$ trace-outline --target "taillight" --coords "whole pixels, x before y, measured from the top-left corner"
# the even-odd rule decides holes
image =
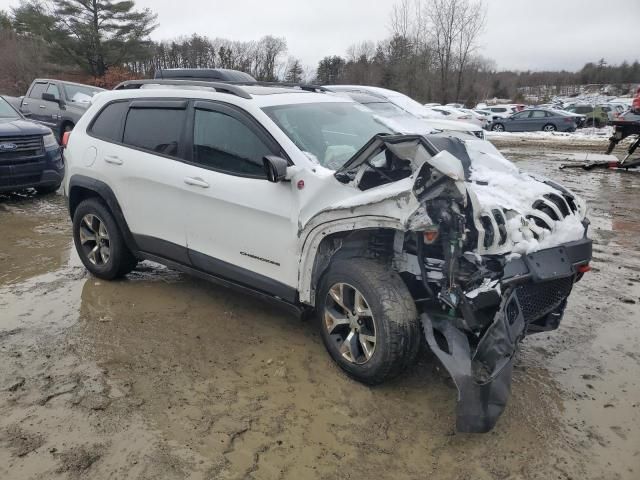
[[[71,134],[73,132],[69,131],[65,131],[62,137],[62,141],[61,144],[63,148],[66,148],[67,145]]]
[[[461,120],[467,120],[472,118],[469,116],[459,116],[461,117],[457,117]]]
[[[592,270],[592,268],[590,265],[586,264],[587,265],[582,265],[577,267],[577,269],[578,273],[582,273],[583,274],[588,272]]]

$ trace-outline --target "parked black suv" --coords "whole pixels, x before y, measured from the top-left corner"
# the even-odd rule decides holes
[[[20,106],[21,112],[31,119],[52,129],[57,138],[61,140],[65,131],[71,131],[89,106],[92,97],[96,94],[105,90],[97,87],[57,80],[45,79],[35,79],[30,87]]]
[[[51,129],[26,119],[4,99],[0,96],[0,192],[15,191],[27,188],[34,187],[40,193],[50,193],[56,191],[62,183],[65,168],[60,148]]]

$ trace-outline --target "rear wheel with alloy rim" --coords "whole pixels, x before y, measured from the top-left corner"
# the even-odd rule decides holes
[[[73,234],[75,246],[81,260],[87,269],[97,277],[109,280],[125,275],[134,269],[138,261],[125,244],[123,236],[109,209],[98,198],[90,198],[80,203],[74,212],[73,221]]]
[[[415,304],[405,284],[396,272],[373,260],[360,258],[334,260],[321,281],[318,291],[317,306],[321,336],[326,347],[333,360],[348,374],[356,380],[369,384],[377,384],[402,372],[414,361],[421,342],[421,336]]]
[[[542,130],[546,132],[553,132],[557,130],[556,126],[552,124],[548,124],[544,126]]]

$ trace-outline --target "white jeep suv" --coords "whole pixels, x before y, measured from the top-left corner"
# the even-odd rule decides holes
[[[452,375],[459,390],[457,425],[460,431],[487,431],[494,426],[508,399],[515,348],[526,334],[557,329],[573,285],[588,269],[591,253],[583,202],[557,183],[523,174],[488,142],[469,136],[461,139],[444,133],[423,136],[392,133],[373,113],[348,99],[303,88],[165,80],[127,81],[112,92],[99,93],[70,136],[65,153],[67,165],[65,183],[76,248],[86,268],[102,279],[112,279],[129,273],[140,260],[150,260],[316,314],[321,335],[331,357],[354,379],[373,385],[405,370],[416,357],[422,337]]]

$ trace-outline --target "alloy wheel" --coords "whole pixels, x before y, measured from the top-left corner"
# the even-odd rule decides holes
[[[364,296],[354,287],[345,283],[336,283],[329,289],[325,303],[323,320],[331,341],[335,342],[343,358],[352,363],[359,365],[367,363],[372,357],[375,351],[376,343],[376,330],[372,312]]]
[[[94,265],[101,266],[109,262],[110,254],[110,241],[108,232],[104,221],[94,214],[87,214],[82,219],[80,226],[79,236],[81,245],[84,253],[90,262]]]

